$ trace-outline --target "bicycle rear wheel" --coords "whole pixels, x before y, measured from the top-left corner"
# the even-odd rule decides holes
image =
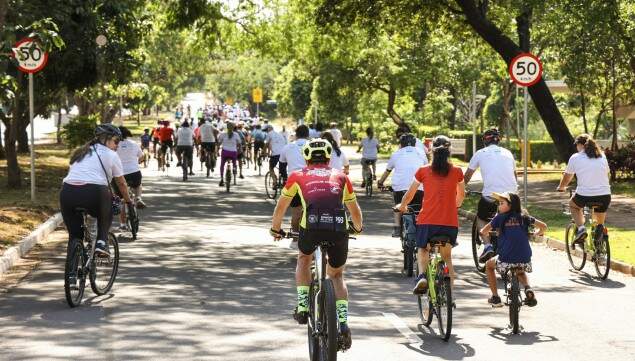
[[[336,307],[335,290],[331,279],[327,279],[323,281],[323,295],[319,301],[321,303],[319,316],[320,316],[322,328],[319,338],[320,360],[327,361],[336,361],[337,359],[339,328]]]
[[[119,251],[117,239],[113,233],[109,233],[108,236],[107,247],[110,253],[109,257],[94,257],[93,260],[90,275],[90,281],[93,292],[98,295],[103,295],[110,291],[115,281],[118,269],[119,257]]]
[[[276,187],[276,183],[273,177],[272,176],[271,172],[267,172],[265,175],[265,188],[267,196],[270,199],[275,199],[277,191]]]
[[[431,324],[433,317],[433,305],[428,293],[422,295],[417,295],[418,311],[419,316],[421,321],[425,326],[429,326]],[[417,276],[420,273],[419,270],[418,264],[419,263],[415,262],[415,272]]]
[[[437,290],[437,300],[436,311],[440,335],[444,341],[448,341],[451,335],[452,323],[452,314],[453,306],[451,290],[451,283],[450,278],[438,273],[437,279],[439,286]],[[440,262],[438,268],[440,273],[446,265],[442,262]]]
[[[520,301],[521,303],[520,295],[520,291],[519,284],[517,276],[511,276],[511,289],[509,299],[509,307],[510,327],[512,328],[512,332],[516,335],[519,331],[519,321]]]
[[[84,270],[85,257],[84,256],[84,249],[81,240],[71,240],[67,247],[67,253],[65,265],[64,283],[64,287],[66,299],[70,307],[75,307],[81,304],[85,288],[86,278]]]
[[[226,190],[229,194],[230,190],[231,182],[232,178],[231,174],[231,170],[228,166],[228,168],[226,168],[225,179],[225,184]]]
[[[481,238],[477,221],[477,218],[475,218],[472,225],[472,254],[476,269],[480,272],[485,272],[485,264],[481,265],[479,262],[479,255],[483,252],[484,248],[484,244]]]
[[[414,248],[410,246],[406,245],[405,246],[403,250],[404,264],[404,274],[408,277],[412,277],[414,272]]]
[[[608,235],[603,235],[601,239],[596,242],[594,260],[596,272],[599,278],[603,280],[607,279],[610,269],[610,247],[608,239]]]
[[[570,222],[567,226],[565,232],[565,246],[568,259],[573,269],[578,271],[582,270],[585,264],[587,255],[583,246],[573,244],[576,236],[576,227],[574,222]],[[579,249],[576,253],[576,246]]]

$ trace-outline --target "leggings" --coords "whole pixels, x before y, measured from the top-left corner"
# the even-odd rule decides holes
[[[224,169],[227,159],[231,159],[232,161],[233,168],[233,172],[235,175],[237,169],[236,166],[238,153],[235,151],[231,151],[225,150],[223,149],[221,153],[221,160],[220,171],[221,179],[224,175]]]
[[[86,210],[89,215],[97,219],[97,240],[107,240],[109,229],[111,225],[113,216],[112,211],[112,200],[108,186],[94,184],[74,185],[64,183],[60,195],[60,206],[63,219],[69,234],[69,241],[73,239],[83,239],[84,235],[82,227],[83,221],[82,215],[76,208],[82,208]]]

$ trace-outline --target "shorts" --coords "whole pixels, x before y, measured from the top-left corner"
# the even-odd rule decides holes
[[[214,152],[215,144],[214,142],[201,142],[202,149],[203,149],[209,152]]]
[[[254,143],[254,151],[258,151],[258,149],[264,149],[265,147],[265,142],[263,141],[259,141],[255,140]]]
[[[132,188],[136,188],[140,186],[141,186],[142,180],[142,175],[141,171],[136,171],[138,172],[135,172],[124,175],[124,179],[125,179],[128,186]]]
[[[275,168],[279,161],[280,155],[271,155],[269,159],[269,169],[271,169]]]
[[[595,212],[601,213],[605,213],[608,209],[611,202],[611,194],[596,196],[584,196],[576,194],[573,198],[573,202],[578,206],[582,208],[586,206],[593,208]]]
[[[415,227],[417,228],[416,235],[416,242],[418,248],[425,248],[432,237],[438,235],[445,235],[450,237],[450,243],[454,248],[457,244],[458,231],[458,227],[439,225],[419,225],[419,224]]]
[[[299,194],[296,194],[293,198],[290,204],[290,207],[298,207],[302,206],[301,198],[300,198]]]
[[[347,260],[348,250],[348,234],[346,233],[323,231],[315,231],[309,232],[302,228],[300,228],[298,243],[298,247],[301,252],[306,255],[311,255],[317,248],[320,242],[326,240],[332,241],[333,245],[327,249],[328,263],[331,267],[336,268],[344,266]]]
[[[419,209],[422,205],[423,200],[424,192],[420,190],[417,190],[412,200],[409,204],[410,205],[414,206]],[[395,204],[400,204],[403,198],[403,197],[407,191],[394,191],[393,193],[393,197]]]
[[[169,141],[165,141],[161,142],[161,151],[164,153],[166,153],[169,147],[171,150],[173,147],[173,141],[171,140],[167,140]]]
[[[490,221],[494,217],[498,210],[498,206],[496,200],[491,197],[484,196],[480,198],[477,208],[477,217],[484,221]]]
[[[160,141],[159,138],[153,138],[152,141],[152,143],[156,145],[157,143],[158,145]]]
[[[372,165],[376,164],[377,160],[378,159],[373,159],[361,158],[361,162],[360,162],[363,166],[364,164],[368,165]]]
[[[531,273],[532,271],[532,266],[531,262],[525,263],[511,263],[503,262],[497,259],[496,262],[496,269],[499,274],[504,275],[509,268],[514,267],[520,267],[524,272]]]

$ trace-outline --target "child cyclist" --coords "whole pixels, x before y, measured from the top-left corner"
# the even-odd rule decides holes
[[[543,235],[547,227],[545,223],[526,214],[521,208],[520,198],[517,194],[509,192],[499,193],[494,192],[491,196],[498,201],[498,212],[492,220],[480,230],[481,235],[488,235],[493,228],[496,232],[498,237],[497,246],[498,257],[489,259],[486,263],[486,270],[488,282],[492,295],[487,302],[494,307],[499,307],[503,305],[497,291],[497,284],[495,270],[502,274],[509,266],[521,266],[524,271],[518,274],[519,283],[525,288],[525,303],[532,308],[537,302],[535,295],[530,286],[526,272],[532,272],[531,261],[532,252],[529,242],[529,229],[532,224],[538,228],[534,235]]]

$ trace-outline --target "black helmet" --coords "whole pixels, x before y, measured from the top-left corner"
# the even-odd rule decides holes
[[[485,145],[488,145],[493,143],[497,145],[500,140],[500,133],[498,129],[494,127],[489,129],[484,132],[482,138]]]
[[[399,139],[401,147],[411,146],[415,146],[416,144],[416,139],[414,135],[410,133],[406,133],[401,135]]]
[[[94,136],[97,137],[104,135],[107,135],[111,137],[116,136],[117,136],[122,139],[122,134],[120,130],[120,129],[113,125],[108,123],[104,123],[106,124],[101,124],[97,126],[94,132]]]
[[[447,136],[441,135],[434,137],[432,147],[433,145],[433,151],[434,151],[441,148],[447,148],[449,149],[451,145],[450,139]]]

